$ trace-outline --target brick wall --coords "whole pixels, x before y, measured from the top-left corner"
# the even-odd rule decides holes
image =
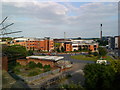
[[[30,62],[32,61],[36,63],[37,64],[38,63],[42,63],[43,67],[45,65],[50,65],[52,67],[56,66],[54,65],[56,64],[52,61],[46,60],[34,59],[26,59],[28,60],[24,59],[20,59],[15,61],[19,63],[22,65],[26,65]]]
[[[7,56],[2,56],[2,69],[8,71],[8,60]]]

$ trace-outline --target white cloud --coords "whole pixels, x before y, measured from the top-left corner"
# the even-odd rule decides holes
[[[35,0],[34,0],[31,2],[26,2],[26,0],[21,0],[25,2],[8,2],[8,0],[4,0],[3,5],[3,16],[9,16],[15,19],[16,27],[23,31],[23,35],[28,35],[25,33],[29,32],[31,36],[35,36],[39,37],[39,33],[44,33],[44,34],[40,36],[44,37],[45,36],[58,37],[56,36],[61,37],[64,31],[67,32],[69,37],[77,36],[88,37],[98,37],[99,33],[99,26],[102,22],[105,30],[104,32],[106,33],[108,32],[115,35],[117,33],[117,3],[88,3],[80,5],[80,7],[77,7],[73,5],[71,4],[73,3],[63,4],[55,2],[41,2],[41,3]],[[71,14],[74,13],[76,14],[72,16],[69,15],[69,11]],[[116,31],[113,32],[113,30],[116,30]],[[55,33],[56,34],[51,34],[51,33]],[[46,30],[46,34],[45,32]],[[34,35],[33,33],[34,31]]]

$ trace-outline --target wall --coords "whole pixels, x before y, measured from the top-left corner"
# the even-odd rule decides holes
[[[54,65],[56,64],[52,61],[46,60],[34,59],[26,59],[28,60],[24,59],[19,59],[15,61],[19,63],[22,65],[26,65],[31,61],[35,62],[37,64],[38,63],[42,63],[43,67],[45,65],[50,65],[52,67],[56,66]]]

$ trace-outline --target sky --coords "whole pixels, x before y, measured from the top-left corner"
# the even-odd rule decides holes
[[[7,15],[9,17],[4,24],[6,25],[10,23],[14,23],[15,24],[8,28],[7,32],[20,30],[23,32],[16,34],[10,35],[8,36],[17,37],[23,36],[26,37],[40,37],[40,38],[44,37],[59,38],[63,38],[64,36],[64,32],[66,32],[66,38],[74,37],[91,38],[96,38],[100,37],[100,24],[104,25],[103,26],[103,35],[106,36],[114,36],[118,35],[118,3],[116,2],[40,2],[37,0],[33,0],[30,2],[25,1],[27,0],[22,0],[22,2],[19,1],[21,0],[17,0],[13,2],[9,2],[9,0],[3,0],[2,3],[2,16],[3,20]]]

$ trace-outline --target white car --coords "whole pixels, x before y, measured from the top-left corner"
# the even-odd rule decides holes
[[[97,60],[96,63],[101,64],[105,64],[106,65],[107,64],[107,60]]]

